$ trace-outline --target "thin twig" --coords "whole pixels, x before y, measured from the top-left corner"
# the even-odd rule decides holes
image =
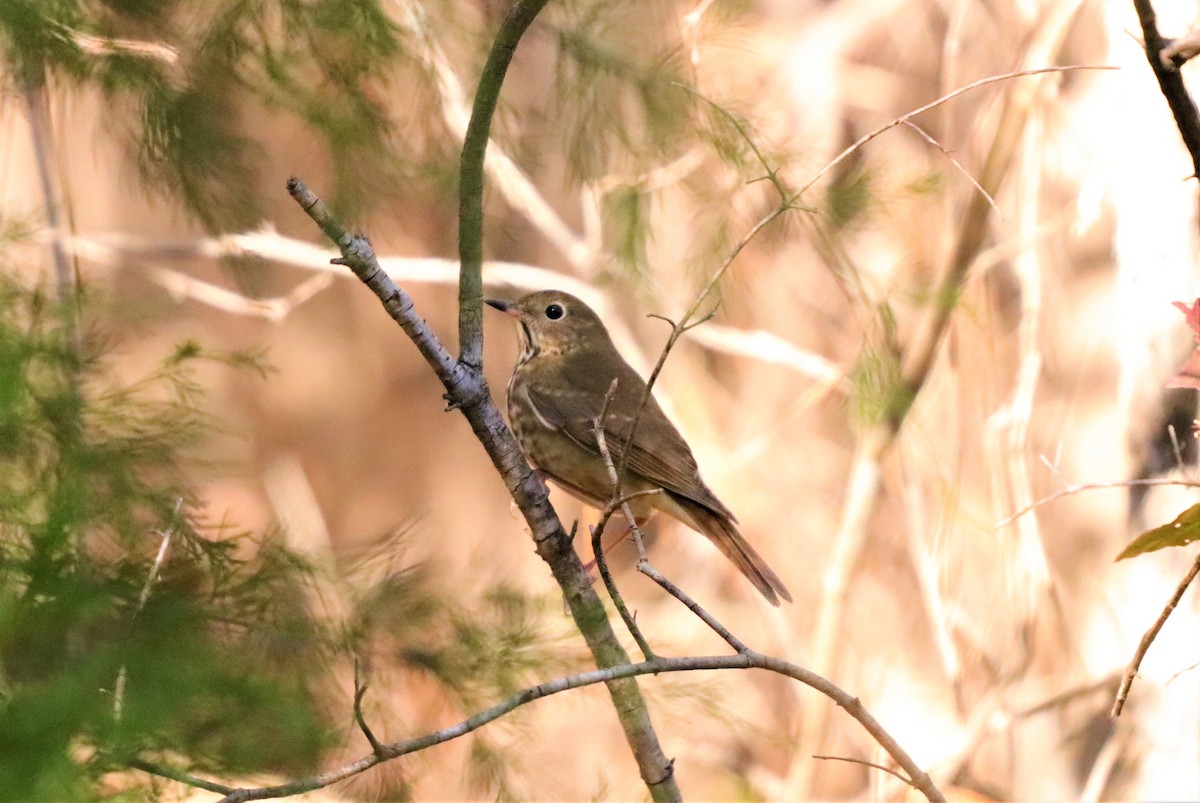
[[[637,569],[660,585],[665,590],[683,604],[707,625],[739,654],[747,652],[749,648],[735,636],[713,616],[709,613],[692,598],[653,567],[644,557],[638,564]]]
[[[772,184],[782,199],[788,200],[795,197],[786,187],[779,175],[779,168],[771,166],[757,144],[749,134],[740,120],[728,110],[690,86],[679,82],[673,82],[674,86],[681,88],[706,103],[730,122],[741,137],[747,143],[754,155],[765,171],[764,178]]]
[[[812,758],[820,760],[840,761],[844,762],[857,764],[876,769],[892,775],[911,787],[913,783],[905,776],[894,769],[875,763],[859,759],[849,757],[822,755],[813,754]]]
[[[223,795],[234,794],[237,790],[233,787],[211,781],[168,767],[140,759],[133,759],[127,763],[131,768],[197,788]]]
[[[521,691],[457,724],[411,739],[383,745],[384,758],[371,754],[330,771],[290,783],[266,787],[231,789],[142,761],[130,762],[136,768],[226,795],[220,803],[241,803],[245,801],[286,797],[326,787],[362,773],[382,762],[458,738],[487,724],[530,702],[555,694],[600,683],[650,674],[692,671],[708,671],[757,668],[792,678],[827,696],[860,723],[911,779],[906,782],[933,803],[945,803],[945,798],[930,778],[862,704],[860,700],[826,679],[798,665],[752,650],[733,655],[684,657],[660,657],[635,664],[625,664],[559,678]]]
[[[931,135],[918,125],[910,120],[905,119],[902,123],[914,131],[940,152],[953,165],[955,169],[967,179],[977,191],[982,194],[998,217],[1003,217],[1001,210],[994,199],[958,160]]]
[[[356,657],[354,664],[354,683],[353,716],[358,726],[370,745],[374,754],[379,758],[384,758],[383,746],[375,736],[366,721],[362,709],[362,701],[367,690],[368,682],[362,679],[360,663]]]
[[[1058,500],[1064,497],[1086,491],[1125,488],[1137,486],[1176,486],[1192,488],[1200,487],[1200,482],[1193,480],[1181,480],[1165,478],[1143,478],[1101,483],[1074,484],[1035,501],[995,524],[992,529],[997,530],[1004,528],[1019,518],[1040,507]]]
[[[645,408],[657,380],[671,351],[678,340],[687,330],[708,320],[715,315],[715,309],[699,320],[692,322],[700,306],[715,287],[741,251],[768,225],[777,218],[794,208],[789,199],[785,197],[780,204],[758,221],[751,228],[737,243],[695,298],[691,305],[676,324],[663,316],[655,316],[672,323],[672,330],[649,377],[646,382],[646,386],[631,425],[628,442],[632,443]],[[624,476],[626,458],[629,453],[626,449],[618,466],[619,475]]]
[[[1163,685],[1165,686],[1169,685],[1184,674],[1200,667],[1200,662],[1197,662],[1173,674]]]
[[[130,619],[126,636],[132,634],[135,623],[147,604],[153,586],[157,579],[169,548],[183,504],[183,497],[178,497],[176,502],[168,528],[158,533],[161,539],[158,551],[139,595],[138,602]],[[115,723],[120,724],[123,712],[123,701],[127,680],[127,666],[121,665],[114,685],[113,700],[113,717]]]
[[[608,409],[618,387],[618,378],[614,377],[605,396],[600,413],[593,423],[593,427],[598,448],[605,463],[613,490],[613,499],[608,503],[600,520],[592,530],[592,547],[596,564],[607,591],[623,621],[646,659],[654,658],[654,652],[645,638],[619,592],[607,564],[602,542],[603,531],[613,512],[619,508],[624,510],[631,528],[636,526],[628,506],[631,498],[661,491],[658,489],[651,489],[638,492],[630,496],[622,496],[620,482],[607,445],[605,431]]]
[[[1200,556],[1199,554],[1154,623],[1143,636],[1124,674],[1110,713],[1113,718],[1120,716],[1126,700],[1141,663],[1149,648],[1191,583],[1200,571]]]
[[[592,528],[592,537],[591,541],[595,563],[607,591],[624,623],[637,644],[644,657],[649,660],[655,657],[653,650],[636,623],[636,617],[629,610],[617,588],[615,581],[608,566],[602,543],[603,528],[598,525]]]
[[[797,193],[797,197],[803,196],[812,186],[835,167],[867,143],[894,127],[901,125],[910,119],[939,106],[969,91],[989,84],[1011,80],[1015,78],[1049,73],[1082,70],[1115,70],[1120,68],[1113,66],[1085,65],[1070,65],[1017,71],[982,78],[946,94],[927,104],[898,117],[868,133],[846,148],[817,172]]]
[[[740,253],[766,226],[785,213],[797,207],[794,201],[796,196],[790,193],[779,176],[778,169],[771,167],[758,147],[737,118],[721,106],[687,85],[675,83],[681,88],[702,100],[728,119],[739,133],[744,138],[766,172],[766,176],[780,197],[780,203],[756,223],[735,245],[698,294],[677,323],[664,316],[654,315],[672,324],[672,330],[649,377],[630,426],[627,443],[632,443],[656,382],[674,345],[686,331],[711,319],[716,313],[716,307],[697,321],[692,320],[702,305]],[[618,476],[624,477],[628,450],[623,451],[617,470]],[[635,538],[640,538],[640,533],[635,533]]]

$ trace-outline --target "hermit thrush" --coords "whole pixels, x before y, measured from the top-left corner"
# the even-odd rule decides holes
[[[554,290],[529,294],[517,301],[486,300],[489,305],[517,318],[522,350],[506,391],[510,423],[529,460],[553,482],[584,502],[602,508],[613,498],[613,485],[593,428],[614,379],[618,381],[604,421],[605,438],[613,463],[626,466],[620,489],[625,493],[661,488],[661,493],[639,496],[629,503],[639,525],[659,510],[707,536],[773,605],[792,598],[781,580],[737,530],[734,516],[702,481],[692,451],[652,397],[648,399],[635,428],[633,424],[647,386],[619,354],[598,315],[575,296]]]

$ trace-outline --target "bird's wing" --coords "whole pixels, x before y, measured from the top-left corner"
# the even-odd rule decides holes
[[[733,516],[701,480],[696,462],[686,442],[651,396],[647,401],[634,434],[634,442],[628,451],[627,468],[667,491],[687,498],[735,521]],[[531,382],[526,387],[529,402],[543,423],[559,429],[584,449],[600,455],[594,427],[614,376],[595,371],[595,361],[572,360],[559,366],[551,386]],[[619,465],[645,389],[645,383],[633,369],[622,362],[615,371],[618,384],[604,421],[605,440],[614,463]]]

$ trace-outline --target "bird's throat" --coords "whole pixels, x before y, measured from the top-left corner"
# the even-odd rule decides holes
[[[524,321],[519,321],[519,336],[521,351],[517,361],[518,365],[522,364],[536,356],[540,351],[529,327]]]

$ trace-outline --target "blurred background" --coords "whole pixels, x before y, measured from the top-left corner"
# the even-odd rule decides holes
[[[1193,504],[1190,488],[1120,486],[1134,477],[1191,477],[1194,392],[1162,389],[1193,344],[1172,302],[1196,297],[1196,186],[1176,128],[1142,52],[1132,3],[1118,0],[757,2],[574,0],[549,5],[520,45],[505,85],[489,151],[485,228],[488,293],[507,298],[548,286],[577,293],[602,312],[625,356],[645,374],[670,330],[650,313],[677,319],[742,237],[780,202],[759,155],[803,205],[770,224],[741,253],[703,308],[718,311],[673,350],[655,392],[692,444],[705,477],[792,592],[796,603],[773,610],[701,536],[665,520],[651,534],[651,561],[751,646],[822,673],[861,699],[946,792],[978,800],[1200,799],[1200,597],[1190,592],[1151,648],[1123,717],[1107,716],[1118,678],[1195,554],[1174,548],[1114,564],[1126,541]],[[273,534],[313,567],[301,603],[314,619],[353,637],[297,668],[330,733],[304,770],[315,771],[370,753],[351,716],[355,656],[370,683],[363,709],[380,740],[398,740],[448,725],[522,687],[589,665],[550,576],[485,454],[411,344],[349,272],[328,265],[329,248],[283,187],[296,174],[363,233],[450,349],[456,348],[456,162],[478,73],[507,2],[78,2],[49,5],[9,0],[0,18],[9,42],[0,119],[5,267],[25,284],[79,281],[88,291],[87,331],[104,333],[110,375],[133,383],[187,340],[216,351],[252,352],[270,366],[264,375],[206,362],[194,377],[214,430],[183,459],[190,517]],[[764,672],[646,678],[641,682],[685,797],[704,799],[900,799],[905,788],[886,773],[813,755],[887,762],[859,725],[814,692]],[[331,799],[637,799],[646,796],[605,692],[597,686],[537,702],[470,736],[388,764],[327,792]],[[725,653],[724,643],[639,573],[628,544],[611,555],[618,583],[654,648],[666,655]],[[511,320],[485,315],[485,374],[499,402],[518,350]],[[890,128],[829,166],[854,141],[955,90],[993,75],[1071,65],[1090,67],[988,82]],[[1196,2],[1158,3],[1162,33],[1180,37],[1198,19]],[[594,521],[597,513],[554,491],[563,521]],[[927,355],[917,386],[899,384]]]

